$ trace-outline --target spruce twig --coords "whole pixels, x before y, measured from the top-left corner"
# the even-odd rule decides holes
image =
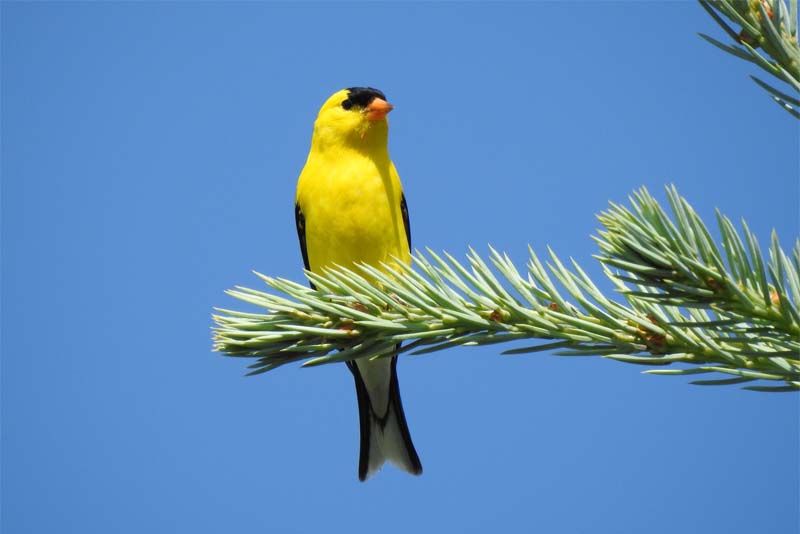
[[[741,235],[726,216],[716,213],[722,244],[716,245],[707,227],[685,199],[671,186],[667,191],[673,217],[643,188],[630,197],[630,208],[614,204],[598,217],[604,228],[595,237],[604,271],[625,299],[620,303],[607,297],[573,259],[565,265],[551,249],[545,262],[531,249],[526,275],[521,273],[507,255],[490,248],[488,263],[471,249],[465,263],[430,250],[415,253],[412,266],[399,264],[330,270],[325,276],[307,273],[316,290],[297,283],[256,273],[276,294],[240,287],[228,292],[233,297],[266,310],[261,313],[217,309],[213,346],[228,356],[254,358],[250,374],[257,374],[305,359],[304,367],[362,358],[377,358],[394,353],[396,343],[404,342],[401,352],[424,354],[460,345],[470,346],[536,339],[540,344],[507,350],[506,355],[549,350],[559,356],[599,356],[623,362],[658,367],[645,373],[671,375],[717,374],[720,378],[692,382],[699,385],[747,384],[744,388],[759,391],[797,391],[800,387],[800,240],[791,255],[784,253],[774,233],[766,260],[757,241],[743,221]]]
[[[798,16],[797,0],[789,0],[789,7],[781,0],[699,0],[700,4],[736,44],[732,47],[704,34],[698,34],[704,39],[715,46],[737,57],[753,63],[785,83],[796,92],[800,94],[800,49],[797,32]],[[758,85],[767,91],[775,102],[796,118],[800,120],[800,101],[796,98],[751,75],[751,77]],[[725,19],[742,28],[738,32],[728,24]],[[759,49],[763,50],[766,56],[760,53]]]

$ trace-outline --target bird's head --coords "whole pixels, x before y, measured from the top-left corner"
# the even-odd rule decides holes
[[[357,148],[386,147],[388,136],[388,123],[385,116],[394,108],[386,100],[385,95],[379,90],[369,87],[352,87],[335,92],[322,106],[315,122],[313,142],[321,146],[339,145],[344,144]]]

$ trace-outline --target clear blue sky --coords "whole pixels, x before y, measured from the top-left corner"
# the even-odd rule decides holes
[[[796,123],[745,76],[756,68],[727,56],[696,37],[698,30],[723,36],[696,3],[380,4],[2,3],[2,533],[344,532],[789,533],[798,526],[798,397],[689,386],[684,379],[640,375],[641,368],[597,359],[561,359],[545,354],[500,358],[497,348],[463,348],[400,361],[399,372],[406,412],[426,473],[415,479],[388,467],[365,485],[357,481],[358,424],[353,380],[343,365],[311,369],[292,367],[245,379],[243,362],[210,352],[211,307],[238,305],[222,292],[236,284],[259,286],[250,269],[300,280],[302,266],[293,222],[293,195],[319,105],[336,89],[361,84],[382,88],[392,103],[390,149],[406,188],[415,244],[463,255],[469,243],[484,252],[489,242],[524,263],[527,243],[577,258],[594,276],[594,214],[644,184],[663,199],[663,184],[674,183],[710,223],[716,206],[734,219],[745,218],[764,243],[774,227],[788,246],[798,235],[798,132]]]

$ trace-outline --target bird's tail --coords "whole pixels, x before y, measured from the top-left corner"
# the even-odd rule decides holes
[[[399,468],[411,474],[419,475],[423,472],[419,458],[412,442],[405,417],[400,395],[396,369],[397,356],[371,361],[348,362],[348,366],[354,376],[359,407],[360,435],[359,478],[363,482],[376,473],[387,460]]]

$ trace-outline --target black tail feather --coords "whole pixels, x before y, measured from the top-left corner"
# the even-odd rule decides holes
[[[353,374],[356,388],[359,415],[360,435],[360,446],[358,476],[360,481],[365,481],[368,470],[370,441],[371,421],[371,404],[367,390],[357,366],[354,361],[346,361],[347,366]]]

